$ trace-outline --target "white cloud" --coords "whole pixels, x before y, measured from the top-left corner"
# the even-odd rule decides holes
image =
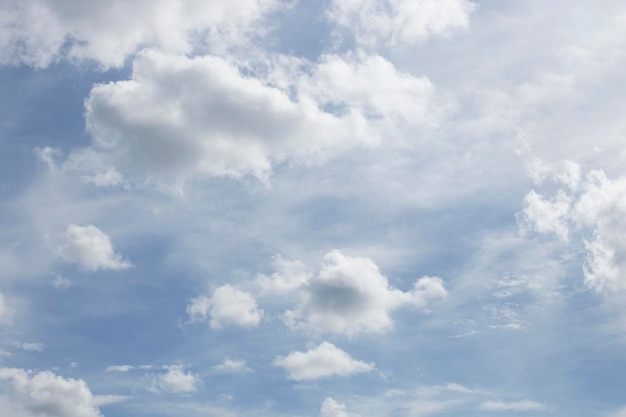
[[[274,362],[275,365],[283,368],[289,373],[289,378],[296,381],[313,380],[335,376],[346,376],[358,373],[369,372],[375,369],[374,363],[367,363],[354,359],[347,353],[328,342],[323,342],[317,347],[306,352],[292,352],[285,357],[277,357]]]
[[[468,28],[469,22],[469,15],[475,8],[474,4],[465,0],[385,0],[381,1],[361,0],[333,0],[328,14],[329,18],[346,31],[352,32],[358,44],[365,45],[374,45],[378,43],[397,44],[412,44],[426,39],[435,35],[444,35],[456,30]]]
[[[85,382],[81,379],[63,378],[49,371],[40,372],[33,374],[22,369],[6,368],[0,368],[0,379],[6,383],[5,388],[8,389],[10,401],[14,407],[28,414],[50,417],[103,417],[98,408],[98,397],[93,395]]]
[[[288,58],[272,57],[254,63],[261,69],[254,73],[220,57],[208,55],[191,58],[163,53],[156,50],[145,50],[135,58],[131,80],[95,85],[86,103],[87,126],[92,138],[92,146],[72,153],[63,166],[81,172],[86,181],[102,185],[114,185],[125,179],[136,183],[167,182],[179,183],[192,175],[243,177],[248,174],[267,181],[274,164],[285,161],[314,163],[356,146],[374,146],[380,143],[382,133],[399,132],[406,128],[433,124],[436,116],[432,85],[427,79],[400,72],[388,61],[377,55],[356,54],[323,56],[318,64]]]
[[[546,408],[543,404],[530,400],[523,400],[521,401],[512,402],[496,401],[486,401],[481,404],[480,409],[486,411],[500,412],[505,411],[516,411],[520,412],[529,411],[536,411],[543,410]]]
[[[609,179],[603,171],[593,170],[587,173],[583,180],[573,182],[577,185],[566,190],[558,190],[552,202],[532,190],[526,197],[524,210],[518,217],[520,229],[525,235],[530,231],[542,234],[554,234],[564,242],[569,240],[584,247],[586,258],[583,267],[586,285],[599,291],[613,291],[626,289],[626,281],[622,278],[626,270],[626,244],[623,237],[626,232],[626,178]],[[562,184],[568,185],[579,175],[577,168],[570,164],[571,175],[557,176]]]
[[[569,229],[566,223],[566,217],[569,213],[571,205],[571,198],[562,192],[557,194],[553,201],[547,201],[532,189],[526,196],[524,200],[524,210],[518,218],[521,233],[525,235],[530,232],[534,232],[542,234],[553,234],[563,241],[568,241],[569,237]]]
[[[75,0],[61,2],[53,0],[34,0],[26,2],[15,0],[7,0],[0,3],[0,64],[25,64],[43,68],[51,63],[63,58],[74,60],[94,59],[104,67],[121,67],[127,57],[146,45],[157,47],[170,52],[188,54],[199,48],[222,49],[230,45],[242,43],[247,39],[251,31],[262,32],[261,19],[286,3],[279,0],[235,0],[227,2],[216,0],[141,0],[129,2],[122,0],[97,1]]]
[[[345,405],[341,403],[336,402],[332,397],[327,397],[324,401],[321,407],[319,417],[359,417],[355,414],[352,414],[345,411]]]
[[[170,393],[175,394],[180,394],[196,392],[201,382],[200,377],[189,372],[185,372],[185,368],[181,365],[172,365],[167,367],[167,372],[152,376],[152,383],[149,388],[153,391]]]
[[[131,267],[130,263],[115,252],[109,236],[93,225],[82,226],[70,224],[62,236],[61,241],[55,252],[67,262],[78,264],[84,269],[88,271],[107,270],[122,270]]]
[[[398,71],[393,64],[379,55],[370,55],[360,52],[345,56],[331,55],[322,56],[310,79],[304,79],[301,89],[323,106],[331,105],[357,111],[370,119],[382,119],[394,124],[416,126],[432,124],[433,120],[432,97],[435,88],[426,77],[418,77]]]
[[[302,263],[297,262],[289,263],[279,260],[276,264],[278,270],[271,278],[262,276],[258,280],[266,293],[274,289],[280,293],[291,292],[289,299],[296,303],[295,307],[285,312],[284,319],[289,326],[316,334],[335,333],[351,336],[362,333],[383,333],[393,329],[393,321],[390,314],[393,310],[403,307],[425,308],[431,301],[445,298],[447,293],[440,278],[432,277],[423,277],[415,282],[411,291],[401,291],[390,286],[386,277],[382,275],[374,262],[367,258],[346,256],[335,249],[324,256],[320,270],[317,274],[309,274]]]
[[[233,360],[226,358],[222,364],[214,366],[213,369],[221,373],[231,373],[235,374],[244,373],[249,373],[254,371],[248,367],[245,360]]]
[[[110,372],[121,372],[123,373],[135,369],[135,367],[130,365],[111,365],[106,368],[105,371]]]
[[[256,327],[260,322],[263,315],[263,311],[258,309],[256,301],[251,294],[240,290],[230,285],[225,285],[215,289],[210,297],[203,296],[192,299],[190,304],[187,307],[187,311],[192,321],[202,321],[210,319],[210,328],[217,329],[231,325],[245,327]]]

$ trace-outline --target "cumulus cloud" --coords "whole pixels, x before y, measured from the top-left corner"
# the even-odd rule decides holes
[[[519,412],[544,410],[546,407],[542,404],[534,401],[528,400],[524,400],[520,401],[513,402],[495,401],[486,401],[481,404],[480,409],[484,411],[502,412],[505,411],[515,411]]]
[[[332,0],[331,6],[328,12],[329,18],[344,30],[353,34],[357,43],[361,45],[374,45],[378,43],[394,44],[410,44],[425,40],[431,36],[447,34],[455,30],[468,28],[469,22],[469,15],[475,8],[474,4],[466,0],[385,0],[381,1],[359,0]]]
[[[345,411],[345,405],[336,401],[332,397],[328,397],[322,404],[320,412],[319,417],[358,417],[356,414],[352,414]]]
[[[263,311],[258,308],[256,301],[253,296],[230,285],[224,285],[216,289],[210,297],[203,296],[192,299],[190,304],[187,307],[187,312],[192,321],[201,321],[210,320],[210,328],[217,329],[231,325],[243,327],[256,327],[262,319]]]
[[[358,373],[369,372],[375,369],[374,363],[368,363],[353,359],[350,355],[328,342],[323,342],[317,347],[306,352],[292,352],[285,357],[277,357],[274,362],[274,365],[284,368],[288,373],[288,378],[297,381],[314,380],[336,376],[346,376]]]
[[[172,365],[165,368],[168,370],[164,373],[163,373],[152,376],[152,383],[150,387],[152,391],[176,394],[180,394],[196,392],[201,382],[200,377],[189,372],[185,372],[184,366],[180,365]]]
[[[91,147],[76,151],[66,160],[64,167],[82,172],[85,179],[97,185],[114,185],[124,179],[140,183],[166,180],[179,182],[192,175],[241,177],[249,174],[266,181],[274,165],[285,160],[311,164],[356,146],[374,146],[380,143],[382,132],[399,131],[405,128],[432,124],[435,117],[432,85],[427,79],[400,72],[388,61],[377,55],[356,54],[323,56],[318,63],[301,61],[296,65],[293,59],[269,58],[255,64],[265,70],[251,71],[223,58],[211,55],[188,57],[163,53],[153,49],[139,53],[133,64],[133,73],[129,80],[97,85],[92,90],[86,103],[87,126],[92,138]]]
[[[279,0],[235,0],[227,2],[216,0],[141,0],[129,2],[122,0],[97,1],[75,0],[61,2],[54,0],[34,0],[26,2],[15,0],[7,0],[0,3],[0,64],[24,64],[42,68],[60,59],[81,60],[89,59],[97,61],[104,67],[121,67],[127,57],[146,45],[157,47],[170,52],[188,54],[199,48],[221,49],[245,41],[252,30],[260,31],[263,26],[257,25],[266,15],[286,3]]]
[[[57,255],[68,262],[77,264],[87,271],[108,270],[122,270],[131,267],[131,263],[123,258],[119,254],[115,252],[109,236],[93,225],[82,226],[70,224],[62,236],[61,241],[56,250]]]
[[[320,270],[317,274],[309,273],[301,262],[286,262],[279,258],[275,263],[277,270],[271,277],[261,276],[258,281],[267,293],[274,289],[280,294],[290,291],[290,298],[296,302],[295,308],[285,311],[284,321],[293,328],[302,329],[315,334],[333,333],[351,336],[363,333],[385,333],[393,328],[392,311],[402,307],[425,308],[431,301],[445,298],[447,294],[441,279],[436,277],[423,277],[415,282],[411,291],[402,291],[392,287],[373,261],[367,258],[346,256],[336,249],[324,256]]]
[[[572,240],[571,244],[577,244],[583,247],[586,254],[583,269],[586,285],[599,291],[614,291],[626,288],[626,282],[623,278],[626,271],[626,244],[623,237],[626,232],[626,178],[609,179],[603,171],[595,170],[590,171],[572,188],[572,178],[576,178],[578,169],[571,166],[570,171],[573,175],[553,175],[554,183],[569,186],[556,191],[556,196],[546,198],[532,190],[526,197],[523,210],[518,216],[518,221],[521,232],[526,235],[530,232],[556,236],[563,241]]]
[[[102,405],[102,398],[93,395],[85,382],[81,379],[64,378],[49,371],[40,372],[33,374],[22,369],[8,368],[0,368],[0,379],[8,393],[11,402],[15,408],[29,415],[52,417],[102,417],[97,405]],[[115,398],[116,402],[123,398]],[[111,397],[107,403],[111,403]]]
[[[435,88],[427,78],[414,76],[398,71],[393,64],[379,55],[368,55],[362,51],[345,56],[329,55],[322,56],[310,78],[304,79],[301,89],[323,106],[331,105],[356,111],[364,115],[369,119],[381,119],[396,124],[417,126],[432,123],[432,96]]]

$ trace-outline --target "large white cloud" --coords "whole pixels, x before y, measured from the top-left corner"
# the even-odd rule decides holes
[[[623,237],[626,233],[626,178],[609,179],[602,170],[590,170],[582,180],[571,181],[576,176],[560,175],[561,171],[549,166],[542,178],[552,178],[557,187],[557,191],[548,191],[547,197],[534,191],[529,192],[525,199],[523,211],[518,215],[518,222],[522,233],[535,232],[541,234],[554,235],[563,241],[583,246],[586,253],[586,259],[583,267],[586,284],[594,289],[612,291],[626,289],[626,242]],[[558,185],[565,186],[559,189]],[[572,169],[576,172],[580,169]]]
[[[380,143],[381,134],[401,131],[406,128],[432,124],[435,117],[432,86],[428,80],[398,71],[391,63],[376,55],[355,54],[323,56],[318,64],[286,57],[269,57],[254,64],[265,69],[254,73],[220,57],[209,55],[190,58],[154,50],[142,51],[135,59],[131,80],[94,86],[86,103],[87,127],[93,139],[91,147],[74,152],[64,165],[70,169],[97,171],[89,181],[106,185],[120,181],[120,174],[133,180],[183,179],[192,174],[239,177],[250,174],[265,180],[276,163],[284,161],[315,162],[356,146],[371,146]]]
[[[342,334],[350,336],[362,333],[385,333],[393,328],[392,311],[402,307],[425,308],[431,301],[445,298],[447,293],[440,278],[432,277],[423,277],[415,282],[411,291],[402,291],[392,287],[373,261],[367,258],[347,256],[335,249],[324,256],[319,272],[315,274],[306,271],[302,263],[285,261],[279,258],[275,263],[278,271],[270,277],[260,276],[258,281],[266,294],[276,291],[280,295],[290,294],[289,299],[295,301],[295,306],[284,314],[284,319],[289,326],[315,334],[331,333]]]
[[[331,7],[328,13],[330,19],[346,30],[353,33],[358,44],[372,45],[380,42],[394,44],[413,43],[424,40],[431,36],[445,34],[455,30],[466,28],[469,24],[469,14],[476,8],[474,4],[466,0],[385,0],[381,1],[365,0],[332,0]]]
[[[224,285],[214,290],[210,297],[203,296],[192,299],[190,303],[187,307],[187,311],[192,321],[199,321],[210,320],[210,328],[217,329],[231,325],[243,327],[257,327],[263,316],[263,311],[258,308],[255,300],[251,294],[240,290],[230,285]]]
[[[353,359],[350,355],[328,342],[323,342],[318,346],[305,352],[292,352],[285,357],[277,357],[274,362],[275,365],[283,368],[289,373],[289,378],[296,381],[313,380],[335,376],[346,376],[357,373],[369,372],[375,369],[374,364]]]
[[[78,264],[87,271],[93,271],[110,269],[111,270],[122,270],[131,267],[131,263],[123,258],[119,254],[115,252],[109,236],[93,225],[82,226],[70,224],[62,236],[61,241],[56,250],[56,253],[67,262]]]
[[[262,29],[257,23],[266,15],[283,4],[280,0],[232,0],[227,2],[216,0],[143,0],[128,1],[120,0],[93,1],[87,0],[33,0],[25,2],[18,0],[5,0],[0,5],[0,64],[23,64],[44,67],[61,58],[95,60],[105,67],[118,67],[123,65],[125,58],[146,45],[177,53],[192,53],[195,48],[205,46],[207,38],[212,49],[221,49],[227,45],[239,43],[246,39],[250,29]]]
[[[13,406],[17,409],[29,416],[56,417],[102,417],[98,407],[107,403],[116,402],[124,399],[120,397],[104,396],[94,396],[85,382],[81,379],[64,378],[49,371],[33,373],[21,369],[9,368],[0,368],[0,379],[4,386],[4,390]]]

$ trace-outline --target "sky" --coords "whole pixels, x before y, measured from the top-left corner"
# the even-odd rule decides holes
[[[623,1],[541,0],[0,0],[0,415],[20,417],[316,417],[525,416],[626,417],[626,118],[626,5]]]

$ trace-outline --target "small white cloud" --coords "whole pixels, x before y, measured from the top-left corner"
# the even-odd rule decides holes
[[[297,268],[284,268],[270,278],[261,277],[260,282],[264,289],[277,288],[284,291],[288,282],[290,286],[291,297],[296,304],[294,308],[286,311],[284,315],[285,322],[292,328],[305,330],[314,334],[333,333],[353,336],[362,333],[383,333],[393,329],[392,311],[402,307],[424,308],[434,300],[444,299],[447,293],[440,278],[434,277],[424,277],[416,281],[411,291],[401,291],[390,286],[387,279],[370,259],[362,257],[351,257],[343,255],[340,251],[334,250],[324,256],[320,270],[317,274],[304,273],[302,265],[298,264]],[[297,275],[291,278],[287,274],[295,271]]]
[[[106,368],[105,371],[110,372],[121,372],[123,373],[135,369],[135,367],[130,365],[111,365]]]
[[[182,394],[196,392],[201,382],[200,377],[189,372],[185,372],[184,366],[179,365],[166,366],[167,372],[155,375],[152,376],[152,383],[149,388],[151,390],[157,392],[162,392],[176,394]]]
[[[0,368],[0,381],[5,382],[11,394],[10,399],[14,406],[30,415],[39,415],[49,417],[103,417],[98,408],[98,397],[93,395],[85,382],[80,379],[64,378],[49,371],[40,372],[33,374],[22,369],[8,368]]]
[[[192,301],[187,307],[187,312],[192,321],[204,321],[210,319],[210,328],[217,329],[231,325],[243,327],[256,327],[259,323],[263,315],[263,311],[257,308],[257,304],[253,296],[230,285],[224,285],[216,289],[209,298],[204,296],[190,300]]]
[[[451,391],[458,392],[466,394],[471,394],[475,393],[475,391],[464,386],[456,383],[448,383],[444,385],[444,389]]]
[[[253,372],[253,370],[248,367],[245,360],[233,360],[226,358],[222,364],[214,366],[213,369],[221,373],[233,373],[231,374],[248,373]]]
[[[336,401],[331,397],[327,397],[324,401],[321,407],[319,417],[358,417],[358,415],[346,412],[345,405]]]
[[[289,373],[289,378],[296,381],[313,380],[335,376],[346,376],[357,373],[369,372],[375,369],[375,365],[353,359],[350,355],[328,342],[323,342],[317,347],[306,352],[292,352],[285,357],[277,357],[274,361],[274,365],[284,368]]]
[[[543,404],[530,400],[524,400],[520,401],[509,402],[499,401],[486,401],[481,404],[480,409],[486,411],[500,412],[505,411],[523,412],[526,411],[536,411],[543,410],[546,408]]]
[[[566,218],[571,208],[571,199],[564,193],[559,193],[553,201],[547,201],[533,190],[526,195],[524,202],[524,210],[517,218],[521,233],[526,235],[530,232],[534,232],[542,234],[553,234],[563,241],[568,241],[569,237],[569,231]]]
[[[123,259],[119,254],[115,252],[109,236],[93,225],[81,226],[70,223],[61,238],[61,242],[57,248],[56,254],[68,262],[77,264],[87,271],[108,270],[122,270],[131,267],[131,263]]]

